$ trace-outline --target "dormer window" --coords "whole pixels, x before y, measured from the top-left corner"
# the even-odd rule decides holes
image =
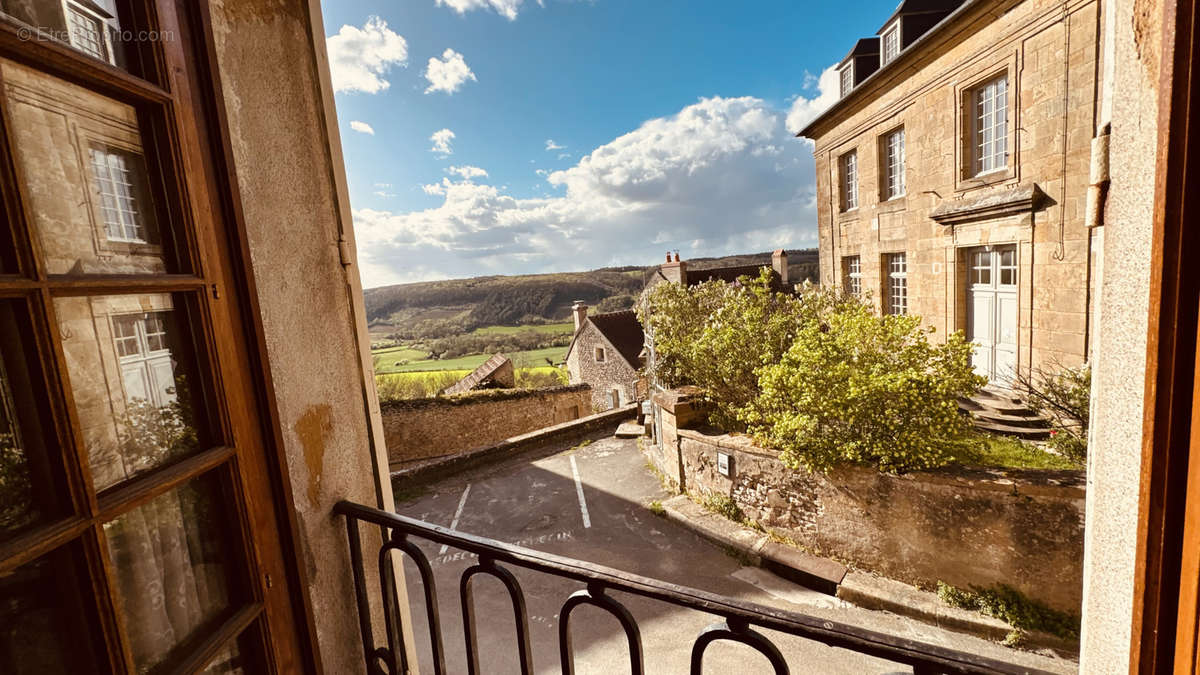
[[[852,89],[854,85],[853,80],[854,75],[853,70],[853,61],[852,61],[843,66],[840,72],[840,95],[843,97],[847,95]]]
[[[881,40],[882,44],[881,55],[881,65],[887,64],[893,60],[899,55],[901,47],[900,36],[900,24],[898,21],[883,32]]]

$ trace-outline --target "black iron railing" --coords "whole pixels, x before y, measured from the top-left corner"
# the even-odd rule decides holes
[[[691,653],[691,673],[700,674],[705,649],[715,641],[730,640],[750,647],[766,657],[779,675],[790,672],[782,652],[757,628],[774,630],[831,646],[911,666],[916,675],[951,673],[1038,673],[1042,672],[1000,661],[808,616],[754,604],[601,566],[458,532],[400,515],[344,501],[335,506],[335,513],[346,517],[363,647],[368,672],[374,675],[402,675],[409,672],[390,552],[398,551],[412,559],[420,575],[435,675],[446,674],[445,646],[440,623],[436,586],[430,562],[412,539],[423,539],[477,555],[479,561],[460,576],[459,590],[465,634],[466,660],[470,675],[480,674],[472,585],[481,574],[499,579],[510,595],[516,627],[517,647],[522,673],[533,673],[532,652],[524,595],[516,577],[504,564],[585,583],[586,587],[567,597],[558,614],[559,657],[563,674],[574,673],[570,625],[572,611],[585,604],[608,612],[618,620],[627,638],[632,674],[644,674],[642,645],[637,620],[609,591],[622,591],[719,617],[695,638]],[[372,625],[360,529],[361,522],[382,528],[383,543],[378,552],[386,646],[377,645]]]

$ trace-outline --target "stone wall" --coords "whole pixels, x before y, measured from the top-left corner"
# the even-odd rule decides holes
[[[391,402],[382,405],[383,424],[390,465],[395,467],[403,463],[451,455],[490,446],[509,438],[576,419],[591,414],[591,389],[587,384],[539,390],[498,390],[477,392],[465,395]]]
[[[638,398],[638,374],[594,325],[588,322],[577,335],[566,359],[571,384],[586,384],[592,386],[590,408],[586,414],[603,411],[626,405]],[[595,351],[598,346],[605,350],[605,361],[597,361]],[[614,402],[614,390],[618,394]]]
[[[861,467],[847,467],[825,474],[792,470],[781,464],[776,451],[754,447],[748,438],[679,428],[676,437],[665,433],[663,447],[648,446],[651,461],[669,478],[694,495],[717,494],[731,497],[749,518],[793,539],[814,553],[926,589],[941,581],[962,587],[1007,584],[1054,607],[1076,613],[1080,610],[1085,489],[1082,472],[956,468],[894,476]],[[731,478],[718,473],[718,451],[731,456]],[[675,425],[664,418],[664,432]]]
[[[993,3],[976,3],[952,30],[939,32],[897,58],[905,61],[878,72],[814,127],[821,284],[845,286],[847,256],[861,257],[862,288],[878,303],[886,296],[885,254],[905,252],[907,256],[908,313],[918,315],[941,336],[968,328],[968,251],[975,246],[1015,245],[1017,264],[1016,350],[1019,368],[1073,366],[1086,360],[1093,278],[1088,272],[1095,246],[1084,218],[1090,167],[1090,145],[1096,119],[1099,3],[1094,1],[1004,0]],[[1009,80],[1008,164],[1005,170],[975,178],[966,156],[969,106],[966,102],[973,87],[1003,73]],[[987,198],[996,199],[1036,185],[1045,195],[1038,207],[946,226],[931,219],[931,212]],[[900,127],[905,131],[905,195],[888,200],[881,192],[884,136]],[[839,159],[853,150],[858,158],[858,208],[845,211],[839,181]]]

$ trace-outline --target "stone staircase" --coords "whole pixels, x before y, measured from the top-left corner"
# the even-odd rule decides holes
[[[959,409],[970,415],[976,427],[982,431],[995,434],[1012,436],[1026,440],[1044,440],[1049,438],[1051,430],[1050,420],[1036,413],[1028,407],[1024,400],[1013,391],[988,386],[981,389],[975,396],[959,401]]]

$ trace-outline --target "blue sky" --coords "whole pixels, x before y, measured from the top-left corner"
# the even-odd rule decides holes
[[[670,0],[324,0],[324,14],[364,286],[479,275],[569,271],[624,264],[654,264],[668,248],[690,257],[816,246],[812,146],[790,135],[833,100],[835,79],[829,69],[859,37],[872,34],[894,9],[894,0],[860,2],[848,20],[844,3]]]

